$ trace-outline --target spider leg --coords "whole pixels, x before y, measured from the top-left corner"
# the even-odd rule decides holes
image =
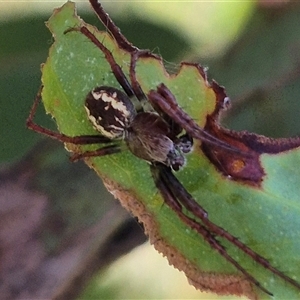
[[[187,225],[198,232],[210,246],[214,249],[230,263],[245,276],[246,279],[248,280],[264,292],[273,297],[273,294],[263,287],[258,280],[257,280],[235,260],[230,256],[226,250],[214,236],[219,234],[211,232],[209,228],[199,223],[195,220],[189,217],[182,212],[182,205],[177,198],[178,188],[184,190],[183,186],[179,183],[169,168],[161,164],[157,164],[155,165],[151,165],[151,170],[156,186],[162,195],[165,202],[171,209],[175,211],[179,218]],[[200,207],[202,218],[208,214]],[[174,183],[170,178],[175,179]],[[190,196],[187,192],[186,193]]]
[[[101,4],[96,0],[91,0],[89,1],[96,14],[105,27],[110,33],[113,38],[115,39],[119,46],[121,48],[129,52],[133,52],[139,49],[137,48],[130,43],[121,33],[120,29],[116,26],[109,16],[104,10]]]
[[[159,59],[159,57],[152,53],[148,50],[139,50],[137,51],[131,53],[130,73],[129,71],[131,84],[137,98],[142,102],[144,101],[144,102],[148,101],[148,99],[146,95],[142,89],[136,77],[135,68],[136,70],[136,63],[138,59],[144,57],[148,58],[150,57]]]
[[[117,27],[109,16],[104,10],[101,4],[96,0],[89,0],[89,1],[95,12],[98,17],[108,31],[109,31],[111,35],[116,41],[119,47],[131,53],[130,76],[132,87],[136,96],[140,101],[147,100],[147,98],[145,94],[141,88],[135,76],[135,70],[136,62],[138,58],[144,56],[148,57],[150,56],[157,57],[148,50],[141,50],[131,44],[125,37],[121,32],[119,28]]]
[[[30,113],[26,121],[26,124],[28,128],[35,131],[50,137],[53,139],[58,140],[65,143],[69,143],[81,145],[89,144],[106,143],[111,143],[111,140],[109,138],[99,135],[89,135],[75,136],[71,137],[64,134],[52,131],[39,125],[34,122],[34,117],[36,113],[36,111],[41,100],[41,94],[43,86],[41,86],[37,94],[32,107],[30,111]]]
[[[112,144],[114,145],[110,145],[91,151],[87,151],[80,153],[76,153],[71,156],[70,159],[73,162],[84,158],[91,157],[96,157],[109,155],[121,152],[121,147],[120,149],[119,145],[116,145]]]
[[[235,237],[225,230],[209,220],[208,214],[195,200],[185,189],[174,175],[169,169],[169,168],[163,165],[156,166],[160,169],[160,175],[165,184],[174,190],[174,193],[181,204],[190,212],[196,217],[200,219],[207,228],[216,235],[224,238],[237,247],[266,269],[270,271],[292,285],[299,289],[300,289],[300,284],[296,281],[289,277],[279,270],[271,265],[269,261],[254,251]]]
[[[114,58],[111,51],[102,44],[96,37],[87,27],[83,26],[79,27],[74,27],[66,30],[64,33],[67,33],[75,31],[80,32],[84,35],[101,50],[104,55],[106,60],[109,64],[114,75],[118,82],[122,87],[128,96],[131,97],[135,95],[133,90],[122,69],[117,63]]]
[[[174,96],[168,88],[162,83],[158,86],[157,91],[151,90],[148,95],[148,99],[153,105],[158,107],[166,114],[176,123],[180,125],[191,137],[222,148],[232,152],[248,156],[251,154],[245,153],[239,149],[215,137],[204,130],[186,113],[180,108]]]

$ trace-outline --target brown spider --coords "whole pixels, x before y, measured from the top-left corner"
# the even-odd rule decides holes
[[[115,77],[125,92],[112,87],[102,86],[94,88],[87,96],[85,102],[85,107],[88,117],[95,129],[99,131],[100,135],[69,136],[49,130],[36,124],[33,120],[41,95],[41,89],[38,94],[29,115],[27,122],[28,128],[65,143],[82,145],[91,144],[106,144],[98,149],[73,155],[70,159],[75,160],[87,157],[92,157],[113,154],[121,151],[119,144],[113,141],[123,139],[132,153],[136,156],[149,162],[153,179],[165,202],[179,217],[185,224],[200,234],[206,242],[238,270],[242,273],[245,278],[267,294],[272,295],[266,288],[231,256],[217,238],[222,237],[241,250],[259,264],[274,274],[300,289],[300,284],[271,265],[269,261],[254,251],[228,232],[209,220],[208,214],[193,198],[177,179],[171,170],[179,170],[185,163],[185,154],[191,151],[193,139],[197,139],[209,145],[213,145],[236,154],[247,155],[247,154],[208,133],[197,125],[178,105],[174,96],[165,84],[160,84],[156,90],[151,90],[146,96],[135,76],[135,66],[138,59],[144,56],[155,56],[148,51],[139,49],[129,43],[96,0],[90,0],[93,9],[111,35],[117,42],[118,46],[131,54],[129,81],[112,54],[94,35],[87,27],[83,26],[69,29],[64,33],[80,32],[100,49],[108,62]],[[149,111],[145,111],[142,104],[140,109],[136,110],[130,98],[134,96],[142,103],[150,102],[153,108]],[[183,208],[189,212],[184,214]]]

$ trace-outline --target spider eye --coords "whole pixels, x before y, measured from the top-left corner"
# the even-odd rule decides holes
[[[128,96],[124,93],[117,89],[111,87],[101,86],[91,91],[86,97],[85,106],[89,119],[92,123],[96,130],[100,132],[105,136],[112,139],[123,138],[126,129],[129,125],[136,115],[136,111],[134,106]]]

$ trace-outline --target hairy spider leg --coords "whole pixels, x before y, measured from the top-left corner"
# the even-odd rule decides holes
[[[215,137],[204,130],[186,113],[180,108],[174,96],[168,88],[162,83],[157,87],[157,90],[151,90],[148,95],[148,99],[154,106],[158,106],[161,110],[182,127],[188,134],[194,138],[205,142],[222,148],[232,152],[240,154],[244,156],[248,156],[252,157],[250,153],[246,153],[239,149]]]
[[[148,50],[141,50],[136,47],[129,42],[121,32],[120,28],[116,26],[112,20],[109,16],[104,10],[101,4],[96,0],[89,0],[90,3],[100,21],[101,21],[110,34],[115,40],[120,48],[125,50],[131,53],[130,74],[131,86],[134,93],[138,100],[143,101],[147,101],[147,97],[141,88],[136,78],[135,74],[135,70],[136,62],[140,56],[146,55],[147,57],[152,56],[158,58],[157,56],[152,53]],[[112,63],[110,62],[114,75],[117,73],[112,66],[116,62]],[[89,37],[102,51],[101,46],[96,43]],[[111,54],[111,61],[115,61]],[[119,82],[122,87],[124,85]],[[128,93],[129,97],[132,95]],[[107,48],[106,51],[110,52]]]
[[[68,136],[62,133],[55,132],[39,125],[34,122],[34,117],[36,113],[37,108],[41,100],[41,94],[43,86],[41,86],[37,94],[32,107],[29,115],[26,121],[26,124],[29,129],[47,136],[51,138],[62,142],[67,143],[78,145],[87,145],[103,143],[103,144],[112,143],[112,140],[104,136],[100,135],[92,135]],[[86,157],[97,156],[102,156],[116,153],[121,151],[120,145],[113,144],[97,149],[93,151],[87,151],[77,154],[72,155],[70,158],[73,161]]]
[[[136,96],[141,102],[144,101],[148,101],[148,98],[142,89],[136,77],[136,72],[135,74],[136,68],[136,62],[137,62],[139,58],[145,57],[149,58],[150,57],[158,59],[160,58],[148,50],[139,50],[131,53],[130,73],[130,78],[131,84]]]
[[[103,24],[110,34],[116,41],[119,47],[131,53],[130,74],[131,85],[133,90],[136,97],[141,101],[147,100],[147,96],[145,94],[137,81],[135,74],[136,61],[137,61],[139,57],[145,56],[149,57],[150,56],[158,58],[159,57],[152,53],[148,50],[141,50],[136,47],[129,42],[121,32],[120,28],[116,26],[112,20],[109,16],[104,10],[101,4],[96,0],[89,0],[91,5],[99,19]],[[116,73],[113,71],[114,75]]]
[[[120,146],[118,145],[113,144],[113,145],[106,146],[95,150],[93,151],[86,151],[82,153],[76,153],[71,156],[70,159],[73,162],[84,158],[91,157],[95,157],[109,155],[121,152],[122,150]]]
[[[102,22],[105,27],[110,33],[111,36],[115,39],[119,46],[121,48],[129,52],[133,52],[137,50],[138,50],[138,48],[131,44],[125,37],[121,32],[120,30],[114,23],[109,16],[104,10],[101,4],[96,0],[91,0],[89,1],[92,7],[100,21]]]
[[[101,4],[96,0],[89,0],[90,3],[100,21],[101,21],[110,34],[115,40],[120,48],[125,50],[131,54],[130,71],[129,73],[130,75],[131,86],[134,94],[140,102],[144,102],[148,101],[147,97],[137,81],[135,74],[135,70],[136,62],[140,56],[146,55],[147,57],[152,56],[158,58],[155,54],[152,53],[148,50],[141,50],[136,47],[129,42],[121,32],[120,28],[116,26],[112,20],[109,16],[104,10]],[[112,70],[115,76],[117,74],[112,66]],[[128,93],[129,97],[132,95]],[[111,60],[114,60],[113,56]],[[124,85],[120,83],[122,87]]]
[[[135,94],[121,67],[118,65],[113,56],[111,51],[103,45],[89,29],[85,26],[81,26],[79,27],[75,27],[68,29],[64,32],[65,34],[71,32],[80,32],[85,36],[101,50],[104,55],[106,60],[109,64],[114,75],[118,82],[122,87],[128,96],[128,97],[132,97],[136,95]]]
[[[173,188],[175,192],[173,193],[181,204],[190,212],[196,217],[200,219],[207,228],[216,235],[224,238],[237,247],[263,267],[292,285],[299,289],[300,289],[300,284],[296,281],[289,277],[279,270],[271,265],[269,261],[263,257],[225,230],[209,220],[208,214],[195,200],[187,191],[178,180],[173,173],[169,171],[168,167],[161,165],[157,166],[160,170],[161,176],[163,180],[168,186]]]
[[[113,142],[108,138],[100,135],[87,135],[75,136],[71,137],[64,134],[52,131],[37,124],[33,121],[36,113],[37,108],[41,100],[41,94],[43,87],[44,86],[41,86],[37,94],[32,107],[30,111],[30,113],[26,121],[26,124],[28,128],[35,131],[50,137],[56,140],[63,141],[61,142],[76,144],[81,145],[86,144],[109,143]]]
[[[251,282],[260,289],[264,292],[273,297],[273,294],[263,287],[258,280],[257,280],[247,271],[235,260],[230,256],[226,250],[215,237],[220,235],[216,232],[211,232],[210,229],[201,224],[197,222],[193,219],[185,215],[182,211],[182,206],[178,199],[178,193],[181,193],[183,189],[188,196],[189,196],[188,200],[189,202],[191,197],[188,193],[178,181],[169,168],[161,164],[157,163],[158,164],[151,165],[151,170],[156,186],[160,191],[163,197],[165,203],[174,210],[179,217],[184,223],[198,232],[210,246],[214,249],[238,270],[245,276],[245,278]],[[201,220],[206,213],[203,209],[199,206],[202,215]]]

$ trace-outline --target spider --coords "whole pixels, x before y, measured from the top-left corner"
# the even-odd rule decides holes
[[[33,121],[41,96],[42,87],[34,102],[27,121],[28,128],[62,142],[80,145],[95,144],[101,144],[100,149],[73,154],[71,160],[115,154],[121,151],[119,143],[113,143],[118,140],[124,140],[132,154],[139,158],[149,162],[152,176],[156,186],[164,199],[164,203],[170,207],[187,226],[193,229],[214,249],[238,270],[248,281],[267,294],[272,295],[262,284],[234,259],[219,241],[218,237],[224,239],[242,251],[263,267],[300,290],[300,284],[271,265],[269,261],[257,253],[221,227],[211,221],[207,213],[178,180],[173,171],[177,171],[185,165],[185,155],[192,150],[193,140],[197,139],[208,145],[212,145],[233,153],[247,156],[248,154],[213,136],[197,125],[195,121],[179,107],[175,97],[165,84],[158,85],[156,90],[151,90],[146,96],[135,76],[136,61],[141,57],[156,56],[147,50],[140,50],[131,44],[123,35],[96,0],[90,0],[93,9],[110,34],[115,40],[120,48],[125,49],[131,56],[129,80],[115,60],[112,52],[103,45],[87,27],[83,26],[71,28],[64,33],[80,32],[103,53],[110,66],[112,72],[124,91],[108,86],[98,86],[89,92],[85,100],[85,107],[87,115],[93,126],[99,133],[98,135],[68,136],[61,133],[54,132],[37,124]],[[132,97],[136,97],[141,103],[138,109],[133,105]],[[150,102],[151,108],[145,109]],[[228,101],[224,97],[224,102]]]

